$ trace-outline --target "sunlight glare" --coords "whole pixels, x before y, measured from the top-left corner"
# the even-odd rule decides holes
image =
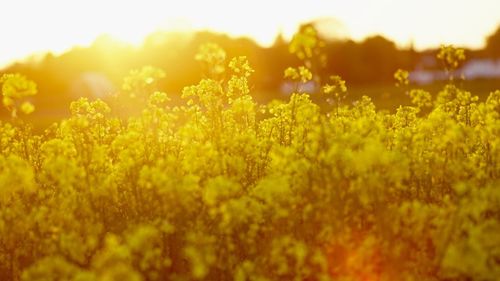
[[[369,35],[380,34],[386,36],[401,46],[407,46],[411,41],[418,50],[443,43],[463,45],[475,48],[483,46],[485,36],[493,31],[500,22],[500,18],[494,11],[498,11],[498,2],[494,0],[480,0],[469,3],[446,0],[437,2],[429,0],[416,1],[402,0],[379,0],[375,1],[361,0],[344,1],[336,0],[286,1],[243,1],[229,0],[195,1],[191,0],[173,1],[144,0],[140,1],[95,0],[79,1],[49,0],[45,1],[29,0],[17,0],[4,3],[0,20],[2,39],[0,46],[0,66],[33,53],[51,51],[57,54],[65,51],[76,45],[89,45],[102,34],[108,34],[117,39],[138,46],[149,33],[161,30],[186,31],[207,30],[226,33],[232,36],[249,36],[265,47],[271,45],[280,31],[289,39],[300,24],[318,18],[332,18],[341,23],[339,33],[359,41]]]

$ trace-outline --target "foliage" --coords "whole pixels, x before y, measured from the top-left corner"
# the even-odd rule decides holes
[[[465,60],[465,50],[461,48],[455,48],[454,46],[448,45],[442,45],[437,55],[437,58],[441,61],[445,68],[446,72],[451,72],[457,69],[461,62]],[[450,73],[450,80],[453,80],[453,75],[454,74]]]
[[[3,105],[11,112],[12,117],[16,118],[18,109],[20,109],[22,113],[27,114],[31,114],[34,110],[34,106],[26,99],[37,94],[37,86],[33,81],[29,80],[24,76],[20,74],[5,74],[0,77],[1,91],[3,96],[2,101]]]
[[[402,106],[394,113],[378,110],[367,96],[350,105],[340,102],[348,93],[345,81],[333,75],[318,98],[330,100],[334,107],[320,108],[307,93],[293,93],[288,101],[260,105],[253,100],[248,80],[253,72],[245,56],[226,61],[225,51],[213,45],[206,45],[197,58],[209,68],[207,78],[183,90],[183,106],[171,106],[168,94],[156,90],[153,83],[165,74],[150,67],[135,71],[124,82],[124,95],[143,98],[139,113],[119,119],[105,102],[82,99],[71,103],[71,117],[60,121],[41,134],[35,134],[21,123],[0,123],[0,280],[89,280],[93,281],[116,280],[353,280],[499,280],[500,273],[500,91],[492,92],[485,102],[451,83],[436,94],[416,89],[408,91],[414,105]],[[18,76],[8,76],[3,85],[21,85],[13,91],[3,89],[4,96],[25,96],[33,93],[34,85]],[[287,70],[288,78],[309,80],[312,73],[301,67]]]
[[[399,69],[395,72],[394,77],[396,80],[396,86],[399,87],[404,86],[409,84],[409,72],[401,69]]]

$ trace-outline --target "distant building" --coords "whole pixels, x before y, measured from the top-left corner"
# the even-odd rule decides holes
[[[468,79],[481,79],[487,78],[491,79],[500,78],[500,59],[495,60],[491,59],[472,59],[465,64],[461,69],[461,73]]]
[[[500,79],[500,59],[495,60],[493,59],[471,59],[464,63],[463,66],[456,70],[453,74],[454,77],[464,77],[471,80],[478,79]],[[429,58],[424,57],[421,64],[418,65],[415,70],[411,72],[409,77],[410,81],[419,84],[429,84],[438,81],[448,80],[449,74],[442,70],[436,70],[435,68],[436,62],[432,63]],[[432,67],[435,69],[430,69],[427,67]]]
[[[421,69],[419,70],[415,70],[409,73],[409,80],[414,83],[422,85],[429,84],[434,83],[432,82],[446,80],[448,77],[444,71],[436,70],[425,70]]]
[[[299,82],[295,82],[287,81],[281,84],[281,93],[286,94],[284,95],[289,95],[295,92],[300,92],[313,93],[318,92],[320,87],[318,85],[315,81],[309,81],[305,83]]]

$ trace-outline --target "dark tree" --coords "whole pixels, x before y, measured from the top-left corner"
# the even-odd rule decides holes
[[[489,36],[486,40],[486,52],[491,56],[496,58],[500,58],[500,25],[495,32]]]

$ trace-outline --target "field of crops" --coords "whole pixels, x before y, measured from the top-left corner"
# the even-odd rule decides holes
[[[22,75],[8,74],[1,77],[3,104],[12,112],[12,120],[0,122],[0,280],[46,281],[53,280],[91,281],[208,280],[324,280],[361,281],[396,280],[500,280],[500,91],[493,92],[485,99],[479,99],[452,80],[436,93],[412,88],[405,71],[395,72],[398,88],[411,99],[412,105],[401,106],[393,113],[377,109],[370,97],[364,96],[352,104],[344,102],[349,87],[339,76],[323,82],[320,106],[298,87],[289,100],[260,104],[253,101],[248,80],[253,71],[245,57],[227,58],[223,50],[214,45],[202,45],[197,59],[206,66],[206,78],[183,90],[184,106],[172,106],[166,93],[156,91],[155,82],[163,76],[162,70],[148,67],[132,71],[124,80],[123,90],[113,107],[99,100],[80,99],[70,104],[71,117],[60,121],[39,134],[33,132],[24,115],[36,110],[28,98],[36,93],[36,84]],[[304,66],[286,69],[284,78],[305,82],[315,78],[310,64],[315,54],[309,40],[302,40],[290,49],[304,61]],[[439,55],[446,68],[453,69],[464,56],[459,49],[444,46]]]

